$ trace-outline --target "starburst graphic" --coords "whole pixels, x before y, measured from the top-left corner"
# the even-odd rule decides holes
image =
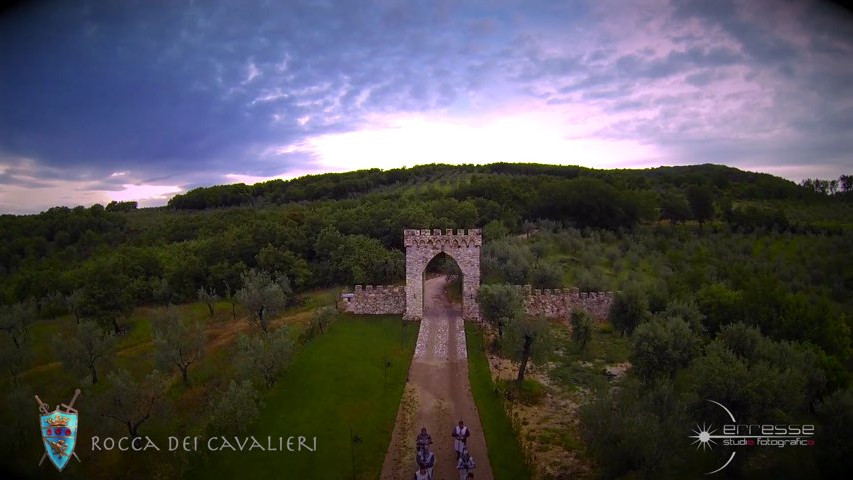
[[[705,425],[704,421],[701,427],[697,424],[693,432],[695,434],[688,437],[695,439],[692,443],[697,445],[697,451],[699,448],[711,450],[713,445],[717,443],[712,439],[712,435],[717,431],[712,429],[713,425]]]

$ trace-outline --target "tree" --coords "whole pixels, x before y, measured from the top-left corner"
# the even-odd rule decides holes
[[[623,380],[619,388],[609,389],[579,408],[583,438],[591,454],[598,460],[603,478],[676,478],[695,477],[695,475],[684,475],[684,455],[673,455],[671,439],[683,435],[684,425],[689,423],[686,399],[677,392],[670,381],[664,379],[650,386],[628,379]]]
[[[36,314],[34,301],[27,301],[11,305],[0,306],[0,331],[4,332],[11,341],[16,349],[21,349],[28,341],[30,324],[34,321]]]
[[[242,373],[241,378],[251,378],[259,375],[268,388],[274,384],[279,375],[289,362],[293,351],[293,342],[289,335],[289,329],[285,326],[264,335],[249,336],[241,335],[237,342],[237,352],[238,368]]]
[[[163,306],[171,304],[172,302],[173,293],[168,281],[166,278],[158,278],[153,281],[152,290],[152,296],[157,303]]]
[[[528,362],[532,359],[536,361],[542,361],[549,350],[550,330],[547,321],[544,317],[524,315],[509,324],[504,344],[505,351],[513,359],[519,362],[519,369],[517,377],[518,388],[522,387]]]
[[[114,334],[101,328],[96,322],[85,320],[76,326],[75,332],[70,336],[58,335],[53,339],[61,361],[69,370],[83,376],[90,375],[93,384],[97,384],[99,380],[98,371],[109,365],[113,359],[116,339]]]
[[[639,324],[649,316],[648,302],[644,294],[640,291],[638,287],[632,286],[624,291],[617,293],[611,306],[608,314],[608,318],[612,325],[624,335],[626,334],[630,335]]]
[[[246,265],[242,262],[231,263],[224,261],[209,268],[208,283],[212,289],[218,289],[225,294],[232,306],[232,319],[236,321],[236,304],[238,301],[236,294],[241,285],[241,278],[247,269]]]
[[[677,317],[672,318],[656,318],[650,321],[643,323],[636,328],[632,336],[631,362],[634,369],[640,377],[647,380],[656,379],[662,376],[671,377],[680,368],[684,367],[697,354],[699,345],[699,338],[690,328],[688,323]]]
[[[189,366],[204,357],[206,339],[203,327],[200,322],[181,318],[175,308],[167,308],[152,325],[152,329],[157,361],[162,367],[167,368],[177,367],[182,375],[182,381],[185,386],[189,385],[188,372]]]
[[[326,306],[317,310],[312,319],[312,323],[311,327],[312,331],[322,334],[337,316],[337,312],[335,308],[330,306]]]
[[[58,291],[53,291],[39,300],[37,309],[39,318],[55,318],[63,314],[68,312],[66,301],[66,297]]]
[[[209,314],[211,318],[214,316],[215,310],[215,304],[219,297],[213,288],[209,289],[209,290],[203,286],[200,286],[197,292],[198,299],[204,303],[205,303],[209,311]]]
[[[119,259],[111,258],[97,261],[88,269],[84,276],[85,284],[81,308],[81,317],[94,320],[104,325],[112,325],[115,334],[119,336],[122,332],[118,320],[131,312],[134,306],[129,287],[130,280],[122,271]]]
[[[751,356],[744,357],[734,351],[729,344],[733,336],[721,333],[714,341],[705,346],[705,354],[692,361],[687,378],[693,379],[696,391],[700,398],[713,398],[734,411],[739,411],[745,423],[772,417],[780,412],[795,418],[799,415],[808,413],[808,408],[815,400],[825,381],[825,375],[819,365],[819,359],[811,348],[792,342],[778,342],[762,337],[754,351],[750,352],[754,339],[744,342],[738,339],[737,348]],[[737,325],[725,331],[735,334],[739,331],[746,333],[747,329]]]
[[[0,341],[0,366],[9,373],[13,384],[17,384],[18,376],[24,369],[30,353],[29,346],[29,334],[30,326],[36,315],[34,302],[28,301],[10,305],[0,306]]]
[[[524,315],[524,307],[522,294],[520,290],[514,286],[503,284],[505,285],[485,285],[481,286],[478,292],[478,301],[482,317],[498,329],[499,338],[502,338],[504,331],[504,327],[511,324]]]
[[[815,452],[820,459],[819,463],[821,471],[828,478],[843,478],[853,467],[853,458],[850,454],[852,448],[850,434],[853,429],[853,388],[849,387],[843,390],[839,390],[828,396],[817,405],[816,411],[819,421],[817,435],[825,442],[819,452]]]
[[[732,290],[722,283],[716,283],[704,286],[696,293],[696,299],[699,310],[704,314],[705,318],[703,322],[705,328],[709,334],[714,335],[718,332],[723,325],[736,322],[743,316],[743,295],[738,291]]]
[[[660,318],[680,318],[687,322],[693,332],[700,335],[706,331],[704,324],[706,317],[699,309],[695,302],[691,300],[671,300],[667,304],[665,309],[657,314]]]
[[[257,324],[265,334],[269,332],[269,321],[275,314],[285,308],[291,291],[287,277],[279,274],[274,276],[267,272],[253,269],[241,276],[244,287],[237,292],[237,297],[241,304],[248,310],[250,322]]]
[[[499,220],[493,220],[488,223],[485,226],[482,233],[484,238],[490,241],[494,241],[502,238],[506,236],[510,233],[504,223]]]
[[[572,329],[571,334],[572,340],[577,344],[581,350],[585,350],[592,336],[594,322],[590,315],[586,311],[576,308],[571,313],[571,325]]]
[[[72,294],[66,295],[65,299],[66,307],[70,313],[74,314],[75,319],[75,323],[80,324],[80,314],[81,306],[83,302],[84,294],[82,289],[76,289],[70,293]]]
[[[100,399],[99,406],[100,415],[105,418],[111,419],[126,427],[129,435],[133,438],[139,437],[139,428],[153,416],[165,409],[165,397],[167,382],[161,373],[155,369],[140,381],[134,379],[127,370],[121,369],[111,373],[107,377],[109,387]]]
[[[841,175],[838,180],[839,180],[839,184],[841,192],[845,193],[853,191],[853,175]]]
[[[308,280],[311,273],[307,262],[290,251],[286,249],[274,247],[276,246],[269,244],[260,250],[256,258],[258,267],[264,271],[275,272],[281,272],[287,275],[297,289],[302,288]]]
[[[690,206],[684,197],[679,194],[666,194],[661,201],[661,218],[667,219],[674,225],[690,218],[691,211]]]
[[[214,425],[224,431],[230,432],[241,433],[245,431],[259,412],[259,401],[258,394],[250,381],[244,379],[241,383],[231,380],[227,390],[216,400],[210,403],[211,419],[210,425]]]
[[[530,283],[536,288],[559,288],[563,286],[563,270],[557,265],[550,263],[540,261],[533,268],[530,275]]]
[[[688,201],[694,218],[699,222],[701,227],[705,221],[712,219],[714,214],[714,210],[713,193],[709,186],[701,186],[693,185],[688,189],[687,194]]]

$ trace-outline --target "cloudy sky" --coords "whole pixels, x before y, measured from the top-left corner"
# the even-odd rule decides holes
[[[853,169],[853,15],[830,4],[801,1],[654,0],[518,1],[232,1],[28,1],[0,12],[0,212],[37,212],[53,205],[72,205],[133,199],[144,205],[162,205],[169,196],[196,186],[295,177],[309,173],[406,166],[424,163],[478,163],[510,161],[574,164],[603,168],[715,163],[768,172],[794,180],[816,176],[830,179]]]

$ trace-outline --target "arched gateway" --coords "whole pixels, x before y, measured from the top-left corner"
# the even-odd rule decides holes
[[[423,293],[424,271],[431,260],[442,252],[452,258],[458,265],[462,273],[462,311],[464,320],[479,321],[480,317],[477,296],[480,280],[480,251],[482,243],[481,229],[457,230],[455,234],[451,228],[442,234],[441,230],[426,230],[404,229],[404,244],[406,248],[406,286],[405,319],[420,320],[423,316]]]

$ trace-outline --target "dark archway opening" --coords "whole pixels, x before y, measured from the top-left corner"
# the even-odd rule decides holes
[[[428,297],[427,288],[427,282],[433,283],[438,279],[444,278],[442,289],[446,306],[454,310],[458,311],[461,316],[462,309],[462,298],[463,274],[457,262],[450,256],[443,252],[441,252],[434,256],[429,262],[424,270],[423,276],[424,284],[424,294],[423,298],[425,303],[424,307],[427,308],[432,299]]]

